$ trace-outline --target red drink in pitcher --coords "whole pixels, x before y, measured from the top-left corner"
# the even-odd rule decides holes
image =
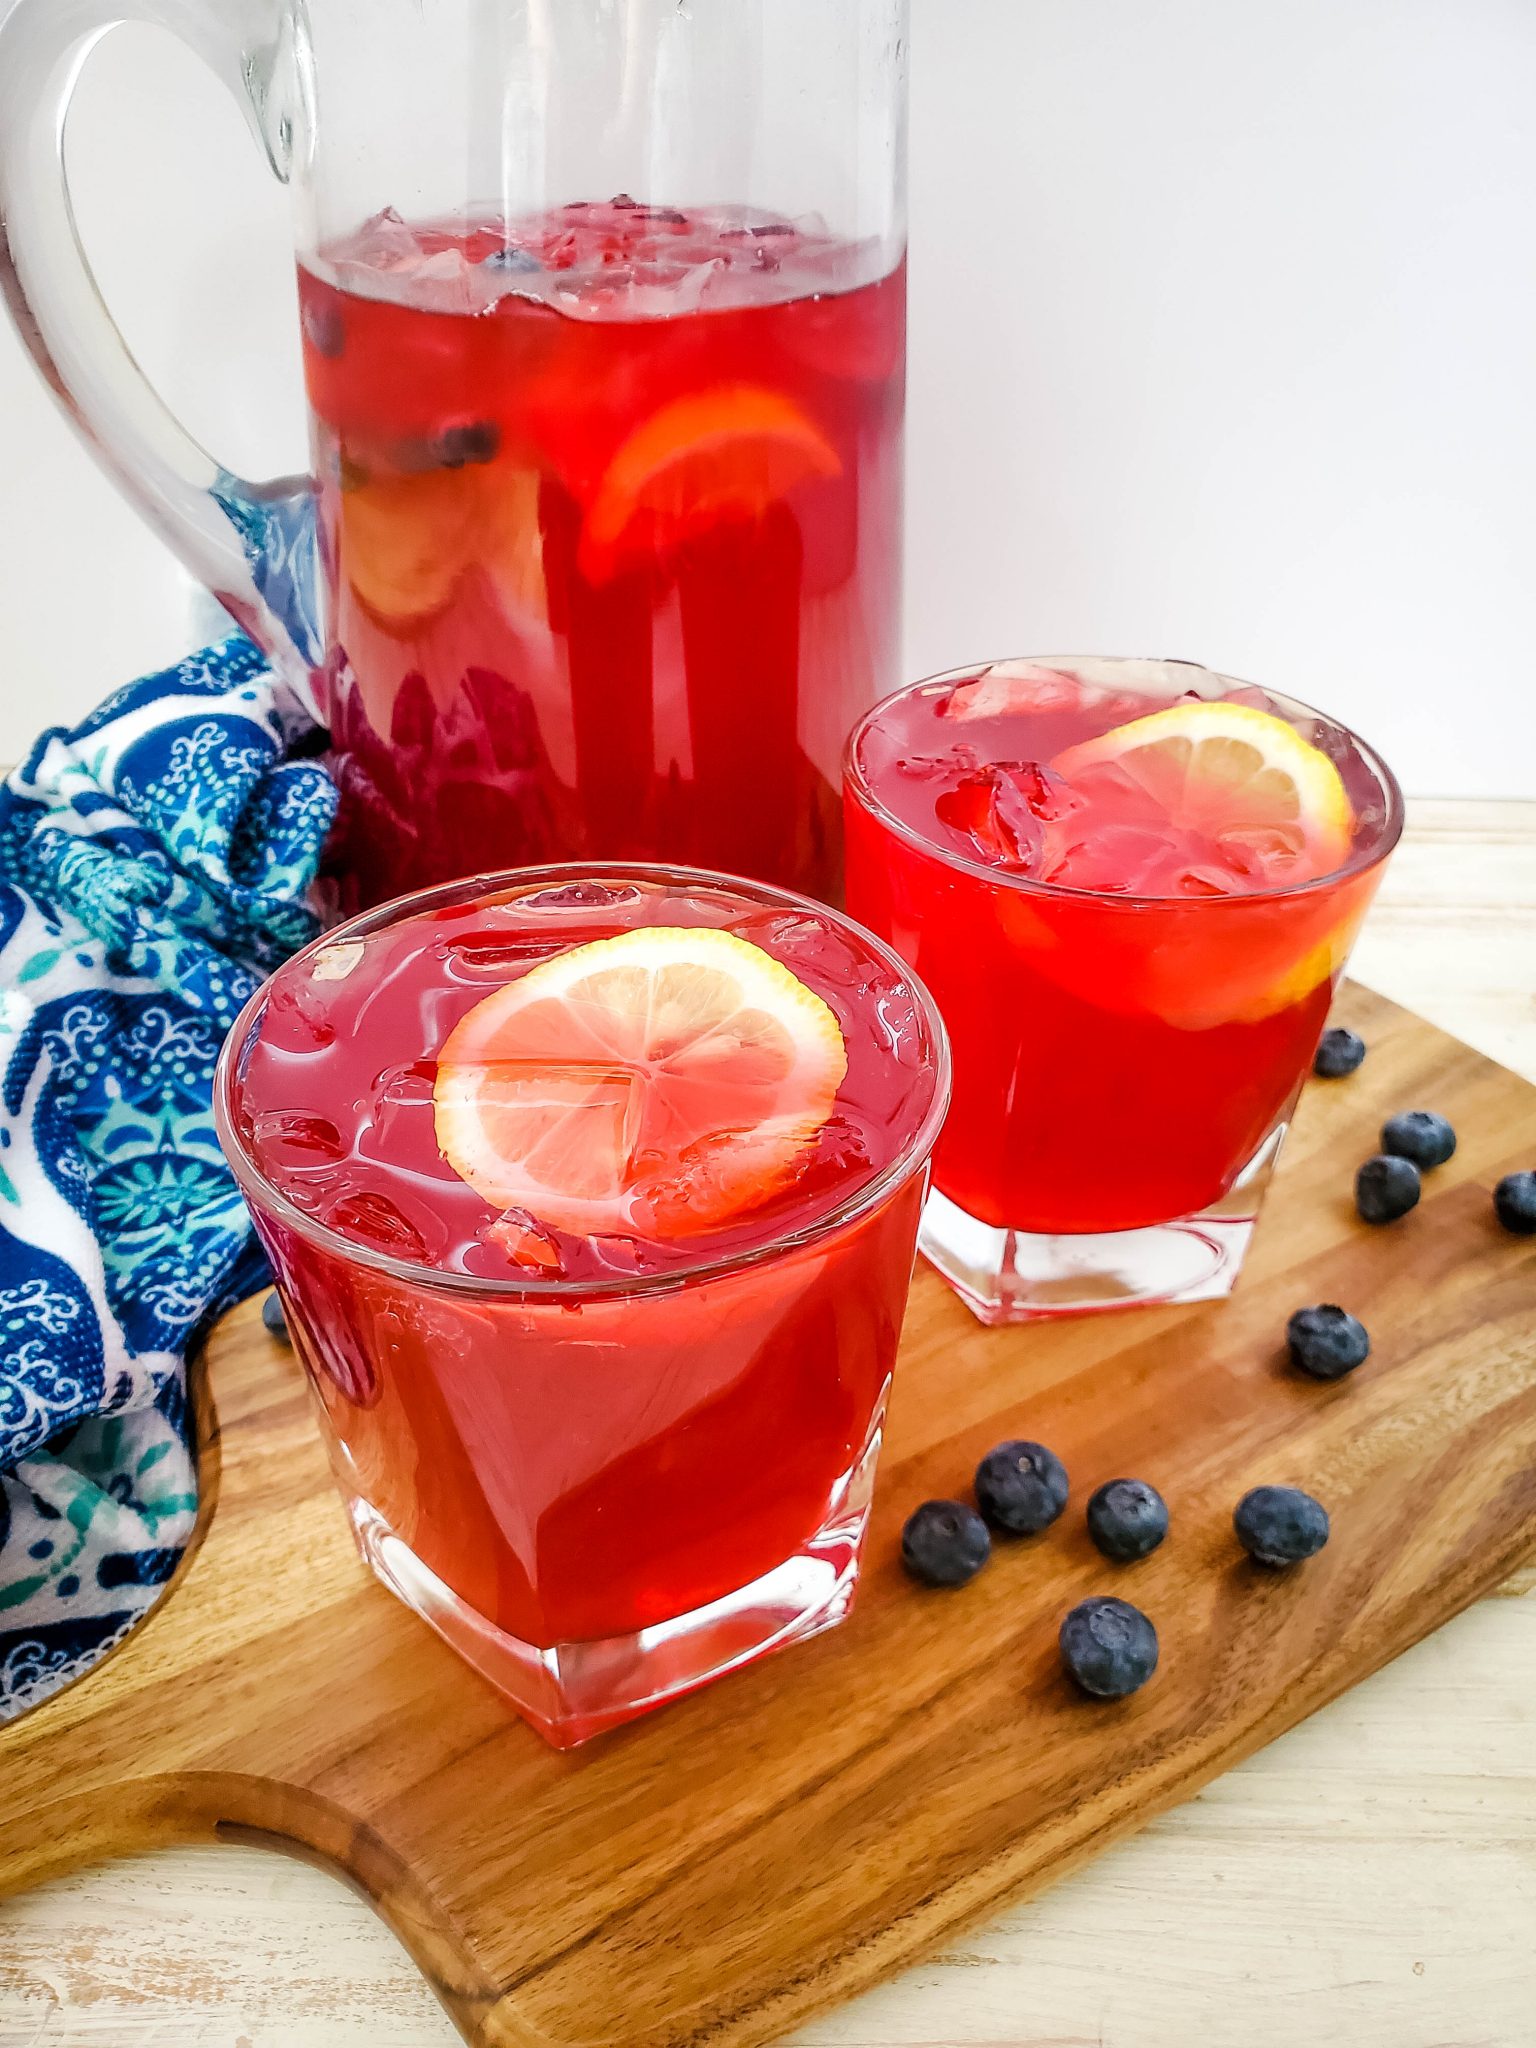
[[[1314,1051],[1349,950],[1401,827],[1401,798],[1385,767],[1344,729],[1302,706],[1184,663],[1071,660],[998,664],[920,684],[875,707],[852,738],[847,767],[849,899],[855,913],[911,961],[933,990],[954,1039],[954,1103],[938,1152],[922,1248],[987,1320],[1145,1299],[1198,1299],[1230,1288],[1295,1094]]]
[[[313,415],[332,652],[326,708],[344,805],[332,863],[349,906],[466,872],[554,859],[643,858],[695,862],[830,896],[841,888],[838,764],[847,728],[896,678],[905,268],[872,276],[870,250],[743,207],[677,212],[620,198],[525,219],[407,223],[385,214],[300,273],[306,372]]]
[[[896,958],[845,920],[793,897],[695,873],[639,868],[535,873],[446,887],[353,922],[281,968],[233,1031],[217,1091],[220,1132],[273,1262],[364,1554],[383,1578],[562,1746],[843,1616],[852,1595],[931,1148],[946,1103],[948,1054],[932,1004]]]

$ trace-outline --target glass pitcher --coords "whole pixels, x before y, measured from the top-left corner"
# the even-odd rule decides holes
[[[83,435],[146,516],[314,705],[328,726],[343,805],[330,860],[342,909],[474,870],[556,860],[642,857],[718,867],[828,897],[840,890],[839,757],[848,728],[897,680],[905,328],[905,0],[16,0],[0,36],[0,274],[23,336]],[[256,484],[231,475],[194,443],[141,377],[98,294],[75,234],[61,141],[73,85],[93,42],[126,19],[159,25],[190,43],[239,96],[277,176],[292,185],[314,475]]]

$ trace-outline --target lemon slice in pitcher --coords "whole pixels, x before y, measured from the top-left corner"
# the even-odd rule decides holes
[[[778,391],[751,385],[729,385],[686,396],[665,405],[636,428],[617,449],[597,488],[586,517],[580,545],[581,567],[593,579],[610,573],[636,549],[664,552],[697,531],[711,529],[726,518],[760,518],[767,509],[804,481],[837,477],[842,466],[836,450],[800,409]]]
[[[481,1001],[456,1025],[440,1055],[433,1097],[438,1144],[449,1164],[495,1208],[525,1210],[547,1226],[579,1234],[673,1238],[718,1228],[789,1182],[833,1108],[847,1066],[843,1034],[829,1005],[768,954],[730,933],[704,928],[642,927],[562,953]]]

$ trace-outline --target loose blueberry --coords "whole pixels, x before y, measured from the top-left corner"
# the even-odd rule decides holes
[[[986,1525],[978,1514],[962,1503],[949,1500],[929,1500],[918,1507],[908,1519],[902,1532],[901,1551],[904,1566],[913,1577],[932,1587],[954,1588],[966,1583],[975,1576],[990,1557],[991,1541]]]
[[[1287,1340],[1292,1361],[1302,1371],[1321,1381],[1338,1380],[1362,1364],[1370,1354],[1370,1339],[1362,1323],[1336,1304],[1323,1304],[1297,1310],[1287,1322]]]
[[[1017,1439],[1001,1444],[985,1455],[975,1474],[975,1490],[982,1515],[993,1528],[1010,1535],[1032,1535],[1041,1532],[1060,1516],[1068,1498],[1069,1482],[1066,1470],[1054,1453],[1037,1443]]]
[[[1365,1058],[1367,1049],[1363,1040],[1347,1029],[1334,1027],[1324,1033],[1314,1057],[1313,1070],[1316,1075],[1330,1079],[1342,1078],[1357,1070]]]
[[[1409,1160],[1422,1171],[1436,1168],[1450,1159],[1457,1148],[1457,1136],[1451,1124],[1442,1116],[1429,1111],[1409,1111],[1393,1117],[1381,1128],[1382,1153]]]
[[[1097,1698],[1118,1699],[1134,1693],[1155,1673],[1160,1650],[1156,1630],[1146,1615],[1132,1605],[1117,1598],[1100,1596],[1087,1599],[1068,1612],[1061,1625],[1059,1640],[1063,1667],[1082,1690]]]
[[[1256,1562],[1275,1569],[1291,1566],[1313,1556],[1325,1546],[1330,1532],[1329,1515],[1318,1501],[1303,1491],[1290,1487],[1267,1485],[1252,1489],[1239,1503],[1234,1514],[1234,1527],[1241,1545]]]
[[[1087,1503],[1086,1517],[1090,1537],[1103,1555],[1115,1562],[1132,1562],[1147,1556],[1161,1544],[1169,1529],[1169,1513],[1163,1498],[1151,1485],[1137,1479],[1115,1479],[1098,1488]]]
[[[1370,1224],[1385,1224],[1399,1219],[1418,1204],[1421,1192],[1419,1169],[1411,1160],[1390,1155],[1376,1155],[1361,1165],[1356,1178],[1356,1207],[1361,1218]]]
[[[1509,1175],[1500,1180],[1495,1190],[1494,1203],[1497,1219],[1505,1230],[1518,1235],[1536,1235],[1536,1172],[1520,1171]]]
[[[281,1299],[274,1289],[268,1293],[262,1304],[262,1320],[268,1332],[274,1337],[286,1343],[291,1342],[287,1321]]]

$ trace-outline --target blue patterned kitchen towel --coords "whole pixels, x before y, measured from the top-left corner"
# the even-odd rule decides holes
[[[220,1043],[239,1008],[267,972],[314,933],[308,895],[336,799],[325,770],[304,754],[313,722],[246,639],[240,636],[120,691],[74,731],[49,731],[0,791],[0,1722],[77,1676],[124,1636],[164,1589],[195,1521],[196,1477],[184,1372],[187,1350],[220,1310],[260,1285],[264,1270],[211,1123],[211,1078]]]

